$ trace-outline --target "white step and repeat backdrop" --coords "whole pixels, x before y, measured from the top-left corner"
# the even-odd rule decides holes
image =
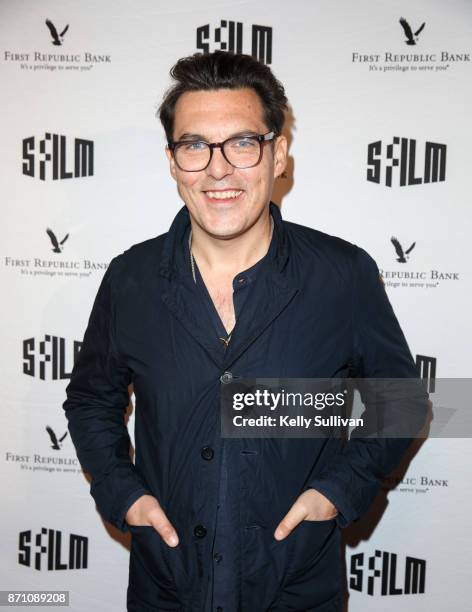
[[[169,80],[168,69],[181,56],[214,49],[243,50],[270,65],[286,87],[293,115],[286,129],[291,143],[290,169],[276,187],[284,218],[348,239],[370,251],[382,271],[386,288],[419,366],[430,377],[470,377],[472,286],[470,274],[471,182],[472,3],[465,0],[310,0],[232,1],[85,0],[2,0],[0,7],[2,234],[0,257],[2,324],[0,351],[3,375],[0,436],[1,536],[0,589],[69,589],[72,611],[124,611],[129,541],[101,520],[88,493],[88,483],[77,462],[61,406],[65,389],[98,285],[109,260],[132,244],[165,232],[181,204],[167,170],[163,132],[154,114]],[[430,439],[388,482],[368,516],[344,532],[349,612],[467,610],[471,607],[470,564],[471,444],[465,439]]]

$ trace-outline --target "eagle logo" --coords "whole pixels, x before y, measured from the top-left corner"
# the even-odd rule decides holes
[[[69,234],[65,234],[67,235],[59,242],[56,237],[53,231],[49,228],[47,228],[46,231],[51,241],[51,243],[53,247],[52,251],[56,253],[60,253],[62,252],[64,243],[65,243],[69,236]]]
[[[61,444],[67,435],[67,430],[62,437],[58,440],[56,435],[52,428],[50,426],[46,426],[46,430],[50,437],[51,442],[52,444],[51,448],[55,450],[60,450],[62,445]]]
[[[413,33],[413,32],[409,24],[405,18],[401,17],[399,21],[404,31],[406,38],[405,43],[408,45],[416,45],[417,43],[419,34],[421,33],[425,26],[425,22],[424,21],[417,31]]]
[[[409,253],[412,251],[416,244],[416,242],[412,243],[410,247],[404,252],[402,247],[400,243],[397,238],[392,236],[391,241],[395,249],[397,256],[397,262],[402,263],[406,263],[409,257]]]
[[[45,22],[50,32],[52,39],[52,44],[60,47],[63,43],[63,38],[69,28],[69,25],[66,25],[62,32],[58,33],[53,23],[47,18]]]

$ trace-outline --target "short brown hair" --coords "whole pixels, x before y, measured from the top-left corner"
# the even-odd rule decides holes
[[[158,111],[161,122],[163,126],[169,143],[173,142],[173,135],[175,107],[180,96],[186,92],[199,91],[208,91],[222,89],[233,89],[252,88],[258,95],[262,104],[265,122],[269,130],[278,135],[282,132],[284,120],[284,112],[287,108],[287,100],[283,86],[276,78],[268,66],[261,63],[249,55],[218,51],[208,54],[196,53],[190,56],[182,58],[171,68],[170,73],[175,82],[166,93]]]

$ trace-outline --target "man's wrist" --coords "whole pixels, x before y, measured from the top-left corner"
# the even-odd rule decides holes
[[[144,495],[152,495],[146,488],[141,488],[134,491],[129,496],[123,506],[117,518],[116,525],[119,529],[125,533],[129,531],[128,524],[126,520],[126,516],[130,508],[138,499]]]

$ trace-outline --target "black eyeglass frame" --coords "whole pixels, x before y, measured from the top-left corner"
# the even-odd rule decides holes
[[[211,143],[201,140],[187,140],[172,142],[168,142],[168,148],[172,153],[175,162],[179,169],[186,172],[199,172],[205,170],[210,165],[212,158],[214,149],[219,148],[226,162],[235,168],[240,169],[245,169],[257,166],[261,161],[263,154],[263,146],[265,143],[273,141],[277,134],[273,131],[261,135],[235,136],[230,137],[224,141],[217,143]],[[227,157],[224,151],[224,145],[228,142],[235,139],[251,139],[256,141],[259,143],[260,149],[258,160],[253,164],[246,166],[235,166]],[[203,168],[196,170],[186,170],[180,166],[176,158],[175,151],[179,146],[189,144],[194,144],[199,142],[203,143],[209,147],[210,151],[210,156],[207,164]]]

